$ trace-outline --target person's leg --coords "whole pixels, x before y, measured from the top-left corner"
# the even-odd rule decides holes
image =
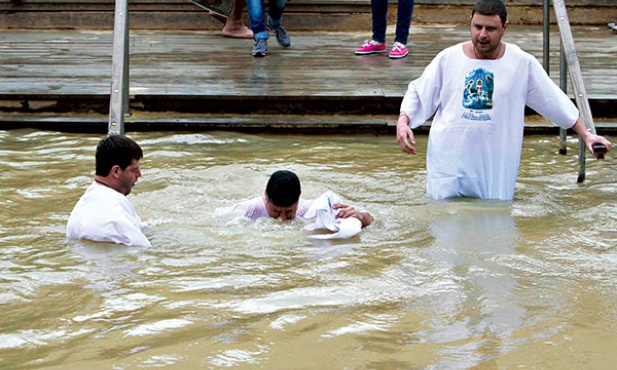
[[[277,26],[281,24],[284,11],[285,7],[285,0],[269,0],[269,13],[268,11],[269,19],[269,24],[273,26]]]
[[[282,20],[285,7],[285,0],[269,0],[269,9],[268,16],[269,14],[268,27],[274,32],[277,41],[281,46],[286,47],[290,47],[290,39],[284,27],[283,28]]]
[[[404,45],[406,45],[408,41],[409,30],[411,23],[414,5],[414,0],[399,0],[398,3],[397,18],[395,35],[395,39],[394,41]]]
[[[387,22],[388,0],[371,0],[372,28],[372,41],[379,43],[384,43],[386,36]]]
[[[264,9],[264,0],[247,0],[247,5],[249,18],[255,41],[252,53],[253,57],[264,57],[267,53],[267,39],[269,38],[269,34],[266,28],[265,14]]]
[[[255,39],[268,39],[269,36],[266,27],[264,5],[264,0],[246,0],[247,6],[250,23]]]
[[[226,18],[224,26],[222,30],[222,36],[226,37],[248,39],[253,39],[253,32],[249,28],[244,25],[242,18],[244,8],[246,5],[246,0],[235,0],[234,8],[230,17]]]
[[[365,43],[355,50],[355,55],[367,55],[377,53],[382,53],[386,51],[386,44],[385,42],[387,26],[387,22],[388,0],[371,0],[372,33],[372,39],[364,42]]]

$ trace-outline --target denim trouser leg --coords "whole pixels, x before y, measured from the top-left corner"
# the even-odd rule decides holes
[[[383,43],[385,42],[387,25],[387,20],[388,0],[371,0],[372,24],[373,31],[372,40]]]
[[[413,11],[414,5],[414,0],[398,0],[397,19],[395,35],[395,41],[405,45],[407,44]]]
[[[270,17],[269,23],[274,26],[278,26],[281,22],[286,3],[285,0],[269,0],[269,19]]]
[[[256,39],[268,39],[269,35],[266,28],[264,6],[264,0],[247,0],[247,9],[252,30],[253,30],[255,40]]]
[[[379,42],[386,42],[388,0],[371,0],[372,21],[373,33],[372,40]],[[397,19],[395,41],[406,45],[408,40],[409,29],[411,22],[415,0],[399,0],[398,2]]]

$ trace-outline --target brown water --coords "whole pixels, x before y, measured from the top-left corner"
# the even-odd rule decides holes
[[[277,369],[609,369],[617,362],[617,202],[617,173],[611,153],[603,162],[588,158],[586,183],[577,184],[576,140],[571,139],[569,155],[560,157],[555,137],[528,136],[514,202],[465,200],[438,202],[425,198],[424,148],[426,136],[418,137],[421,155],[409,157],[399,151],[392,136],[257,136],[233,133],[130,133],[144,147],[143,175],[130,196],[143,220],[154,248],[143,249],[64,240],[65,225],[71,208],[92,180],[95,145],[102,136],[21,130],[0,132],[0,368],[91,369],[194,368]],[[373,212],[378,221],[351,240],[317,242],[308,238],[300,223],[281,223],[267,218],[255,222],[233,219],[223,212],[237,202],[260,195],[270,173],[279,168],[295,170],[303,182],[303,197],[309,199],[331,189],[350,203]]]

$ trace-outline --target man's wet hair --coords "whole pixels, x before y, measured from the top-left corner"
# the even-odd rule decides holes
[[[505,26],[507,19],[507,12],[506,5],[500,0],[480,0],[476,2],[471,14],[472,18],[475,13],[487,16],[499,15],[503,26]]]
[[[143,156],[142,148],[134,141],[126,136],[118,135],[110,135],[99,142],[96,151],[96,165],[95,174],[101,176],[108,176],[113,166],[118,165],[123,171],[131,164],[133,160],[140,160]]]
[[[285,170],[277,170],[271,176],[266,187],[266,195],[269,201],[278,207],[289,207],[298,202],[301,192],[301,188],[299,179],[295,173]]]

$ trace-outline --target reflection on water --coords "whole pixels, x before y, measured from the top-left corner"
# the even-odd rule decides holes
[[[356,136],[259,136],[231,133],[137,133],[129,135],[144,147],[143,175],[130,196],[147,228],[153,247],[147,250],[86,242],[67,242],[63,235],[70,210],[91,181],[95,148],[100,136],[19,130],[0,132],[0,308],[0,368],[250,368],[286,369],[293,368],[457,369],[474,368],[609,368],[617,359],[612,348],[617,341],[617,257],[616,210],[617,174],[610,155],[602,162],[589,158],[586,183],[576,184],[576,140],[571,141],[570,155],[558,156],[555,138],[540,136],[526,137],[522,165],[514,203],[468,200],[432,201],[425,197],[424,147],[427,137],[419,137],[420,156],[410,157],[399,152],[392,137]],[[283,167],[299,173],[307,200],[331,189],[350,203],[373,212],[378,221],[351,240],[316,241],[309,238],[299,222],[283,223],[268,219],[253,221],[234,218],[224,212],[236,203],[262,193],[270,173]]]

